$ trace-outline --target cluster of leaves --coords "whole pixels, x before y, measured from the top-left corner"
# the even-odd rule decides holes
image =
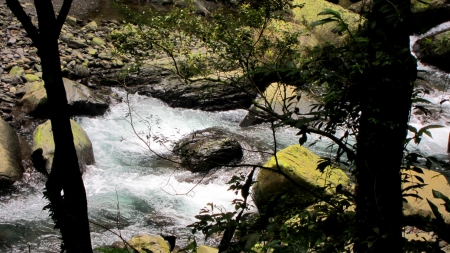
[[[329,162],[344,163],[351,167],[355,158],[356,143],[361,117],[361,109],[376,112],[379,108],[371,106],[373,101],[361,101],[361,94],[373,92],[368,84],[382,71],[387,79],[397,80],[399,62],[407,52],[407,49],[394,51],[388,45],[368,39],[366,31],[372,29],[377,25],[367,22],[359,29],[352,31],[339,12],[328,8],[318,15],[326,17],[313,23],[312,27],[332,23],[336,25],[332,30],[339,36],[349,36],[345,44],[338,46],[326,43],[310,49],[306,54],[308,58],[301,57],[304,53],[297,50],[299,32],[290,31],[273,33],[272,21],[286,19],[287,1],[263,1],[258,8],[242,4],[235,13],[213,13],[207,20],[193,14],[193,9],[176,9],[163,15],[154,12],[149,14],[150,18],[134,14],[130,15],[130,24],[120,31],[111,34],[120,52],[140,57],[141,63],[150,58],[167,56],[172,60],[174,72],[184,79],[202,78],[220,80],[230,85],[233,79],[244,80],[261,94],[265,83],[277,82],[281,85],[295,85],[298,94],[283,98],[283,112],[276,112],[266,97],[263,104],[255,102],[255,106],[263,115],[277,121],[274,127],[288,125],[299,129],[300,143],[306,143],[308,134],[316,133],[331,139],[338,147],[334,160]],[[221,243],[231,250],[250,251],[255,243],[249,246],[248,241],[260,241],[259,247],[264,250],[272,248],[280,251],[317,252],[327,252],[333,249],[343,252],[350,250],[349,246],[354,235],[354,213],[351,209],[353,198],[352,194],[339,194],[305,209],[291,210],[269,217],[253,217],[248,213],[248,190],[242,189],[239,183],[249,179],[242,176],[232,178],[230,189],[247,192],[247,196],[233,201],[236,209],[232,212],[223,210],[211,203],[196,217],[199,221],[191,225],[193,232],[201,231],[207,238],[223,233]],[[431,167],[439,161],[413,153],[405,155],[405,168],[421,173],[417,163],[425,160],[426,167]],[[299,93],[307,89],[317,100],[310,113],[303,114],[293,105],[300,100]],[[424,134],[431,137],[430,129],[440,127],[432,125],[419,129],[409,126],[412,136],[405,140],[405,147],[412,140],[418,145]],[[384,14],[389,23],[397,23],[401,18],[395,8],[388,7]],[[414,176],[414,181],[419,182],[404,191],[404,197],[418,195],[410,192],[426,184],[420,176]],[[394,128],[394,123],[381,117],[372,117],[369,123]],[[223,73],[238,72],[227,80],[223,80]],[[412,103],[424,102],[415,92]],[[403,180],[407,182],[413,179],[406,171]],[[369,249],[376,238],[368,238]],[[415,106],[428,113],[422,105]],[[232,227],[231,238],[225,239],[229,234]],[[375,233],[381,236],[374,227]]]

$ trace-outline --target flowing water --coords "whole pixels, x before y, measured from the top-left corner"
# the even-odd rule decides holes
[[[93,246],[108,245],[120,239],[106,229],[121,233],[125,239],[140,233],[155,234],[176,234],[180,245],[184,245],[191,234],[186,226],[195,221],[194,216],[210,201],[226,210],[233,210],[230,201],[236,197],[225,183],[236,171],[219,170],[214,175],[210,175],[200,183],[201,176],[196,176],[177,168],[176,164],[160,158],[149,150],[133,131],[129,121],[127,104],[123,102],[112,106],[106,115],[99,117],[79,117],[75,119],[88,134],[93,144],[97,164],[89,166],[83,177],[86,188],[89,207],[89,218],[98,225],[91,225]],[[137,95],[131,95],[130,104],[133,111],[135,130],[143,140],[150,140],[150,149],[159,155],[172,158],[170,150],[174,142],[193,131],[213,127],[219,127],[235,133],[247,142],[245,149],[269,150],[273,147],[274,139],[269,126],[264,124],[247,128],[238,127],[239,122],[247,112],[243,110],[220,112],[205,112],[194,110],[171,108],[158,100]],[[0,192],[0,252],[58,252],[60,240],[57,230],[53,230],[53,223],[48,217],[48,212],[41,209],[48,203],[42,197],[45,178],[37,173],[25,174],[23,180]],[[433,118],[425,118],[417,114],[411,118],[411,124],[418,128],[431,124],[443,124],[444,128],[430,130],[434,139],[425,136],[419,146],[411,145],[410,148],[417,149],[427,155],[432,155],[449,160],[446,151],[449,131],[450,115],[450,102],[440,102],[450,98],[445,91],[435,90],[425,97],[435,104],[434,108],[438,115]],[[299,141],[294,129],[284,128],[278,130],[276,136],[278,150]],[[449,77],[421,64],[420,68],[429,71],[428,79],[445,86],[445,82]],[[245,163],[261,163],[268,157],[254,152],[245,152]],[[327,155],[326,147],[329,143],[325,141],[311,149],[321,155]],[[126,97],[124,93],[116,90],[122,97]],[[448,25],[437,29],[447,29]],[[414,36],[412,42],[420,37]]]
[[[95,246],[108,245],[119,239],[103,227],[119,232],[126,238],[140,233],[157,234],[176,234],[181,246],[185,243],[191,232],[185,226],[195,221],[194,216],[211,201],[227,210],[233,210],[230,201],[236,197],[225,183],[237,171],[229,172],[220,170],[197,185],[200,177],[181,170],[174,164],[159,158],[149,150],[137,137],[129,124],[128,107],[125,102],[113,106],[106,115],[99,117],[80,117],[76,120],[90,136],[94,149],[96,164],[88,167],[84,177],[89,207],[89,219],[103,226],[92,225],[92,239]],[[272,147],[273,140],[272,133],[267,125],[245,128],[238,128],[239,121],[247,114],[244,110],[221,112],[206,112],[191,110],[170,108],[158,100],[133,94],[130,100],[136,131],[144,138],[150,137],[152,150],[161,155],[171,157],[170,149],[174,141],[193,131],[213,127],[220,127],[237,134],[247,141],[247,149],[267,150]],[[41,196],[45,178],[33,173],[0,194],[0,252],[25,252],[30,247],[32,252],[57,252],[59,243],[58,234],[52,229],[53,223],[48,217],[48,212],[41,209],[47,204]],[[280,129],[277,135],[278,149],[298,142],[294,129]],[[263,161],[263,156],[250,152],[245,152],[245,163],[259,163]]]

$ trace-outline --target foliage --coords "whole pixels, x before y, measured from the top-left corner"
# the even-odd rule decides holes
[[[362,18],[359,28],[352,29],[341,13],[333,9],[326,9],[318,14],[322,19],[309,23],[309,29],[326,24],[333,24],[332,33],[346,38],[344,44],[323,43],[305,50],[299,50],[299,30],[277,30],[277,21],[289,19],[286,2],[264,1],[256,8],[246,4],[238,6],[236,13],[214,13],[206,20],[192,14],[191,9],[177,9],[164,15],[150,14],[151,18],[135,16],[126,28],[112,34],[112,38],[121,52],[140,56],[143,64],[146,56],[167,54],[173,64],[173,71],[188,82],[200,79],[213,79],[222,81],[226,85],[235,85],[237,81],[245,82],[247,86],[241,86],[245,91],[256,90],[263,102],[255,102],[256,113],[272,122],[273,129],[286,125],[298,128],[299,143],[305,144],[310,133],[319,134],[330,139],[338,148],[332,160],[327,160],[322,164],[337,163],[347,165],[354,174],[360,173],[357,163],[358,138],[361,134],[361,124],[376,129],[395,129],[402,134],[408,129],[413,135],[399,142],[399,150],[403,151],[410,141],[419,144],[423,135],[431,136],[430,129],[441,127],[432,125],[417,129],[411,126],[406,127],[407,118],[403,121],[385,116],[392,104],[385,106],[379,101],[383,92],[397,92],[407,99],[400,100],[403,111],[395,111],[400,114],[410,109],[410,104],[427,102],[420,98],[421,89],[413,91],[414,63],[410,58],[409,49],[388,39],[396,37],[383,31],[383,26],[400,27],[408,13],[393,4],[377,1],[376,6],[382,14],[384,24],[377,23],[375,18],[368,13],[367,19]],[[247,209],[247,198],[234,200],[236,211],[225,211],[211,203],[196,217],[199,221],[191,225],[193,232],[201,231],[207,238],[215,234],[225,233],[231,227],[236,228],[235,239],[228,241],[227,250],[249,250],[253,248],[245,246],[248,238],[258,237],[257,250],[265,250],[309,252],[350,251],[357,235],[364,239],[357,242],[369,249],[388,236],[383,224],[372,224],[370,235],[359,235],[355,221],[354,194],[340,189],[337,194],[323,199],[306,209],[288,210],[283,213],[261,213],[256,217],[244,213]],[[438,160],[406,151],[400,162],[405,168],[401,179],[394,183],[400,188],[400,183],[415,179],[418,183],[402,191],[403,196],[417,196],[413,190],[426,184],[420,176],[409,177],[408,170],[420,171],[419,165],[433,166]],[[281,86],[291,85],[295,87],[294,94],[282,97],[282,111],[277,111],[263,94],[264,89],[272,82],[276,82]],[[296,105],[304,91],[309,92],[317,101],[309,113],[300,113]],[[368,143],[359,143],[360,146],[376,143],[379,136],[365,138]],[[237,188],[237,182],[248,180],[242,177],[231,182]],[[426,109],[418,104],[413,106],[427,113]],[[166,61],[161,63],[165,67],[169,66]],[[362,112],[370,116],[365,118]]]

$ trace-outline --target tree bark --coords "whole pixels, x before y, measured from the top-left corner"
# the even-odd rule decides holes
[[[68,104],[62,78],[58,45],[58,37],[73,0],[65,0],[57,18],[56,18],[51,0],[35,0],[35,6],[38,18],[38,30],[33,24],[17,0],[7,0],[7,5],[16,16],[22,24],[38,50],[38,55],[41,59],[42,70],[50,111],[50,116],[55,146],[55,152],[52,169],[46,184],[46,196],[50,202],[50,213],[55,222],[55,228],[59,228],[62,236],[63,242],[62,248],[69,252],[92,252],[89,228],[86,193],[82,179],[72,134]]]
[[[355,241],[355,252],[403,252],[402,224],[402,198],[400,169],[402,162],[407,128],[411,107],[411,98],[413,90],[413,83],[416,77],[416,61],[411,54],[409,48],[409,42],[411,14],[409,0],[374,0],[372,11],[367,16],[368,20],[365,35],[369,39],[368,60],[370,64],[380,58],[380,52],[384,53],[382,62],[387,64],[372,64],[362,86],[362,100],[360,124],[357,139],[355,176],[356,180],[356,215],[357,229]]]

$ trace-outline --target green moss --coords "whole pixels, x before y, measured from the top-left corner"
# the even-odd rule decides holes
[[[27,74],[26,73],[25,78],[28,82],[35,82],[40,80],[39,77],[33,74]]]
[[[310,194],[292,183],[289,179],[282,175],[273,171],[280,170],[296,183],[312,191],[322,187],[326,187],[325,192],[318,192],[318,194],[329,195],[334,193],[337,185],[341,184],[346,187],[350,182],[348,177],[341,169],[331,166],[326,167],[323,173],[316,169],[321,158],[300,145],[293,145],[277,152],[277,161],[274,156],[263,166],[273,169],[271,170],[263,169],[258,173],[257,182],[253,190],[254,198],[259,209],[281,194],[285,196],[279,204],[280,208],[289,207],[298,207],[303,208],[315,203],[316,199]]]
[[[278,164],[280,169],[298,183],[308,188],[332,186],[328,190],[330,194],[338,184],[347,185],[349,184],[349,177],[339,168],[330,166],[326,167],[323,173],[318,170],[317,168],[320,157],[310,151],[302,146],[298,145],[293,145],[277,153]],[[275,157],[273,157],[263,166],[278,170]]]
[[[12,67],[9,73],[12,76],[20,76],[24,73],[24,69],[23,68],[18,66],[13,66],[15,67]]]

